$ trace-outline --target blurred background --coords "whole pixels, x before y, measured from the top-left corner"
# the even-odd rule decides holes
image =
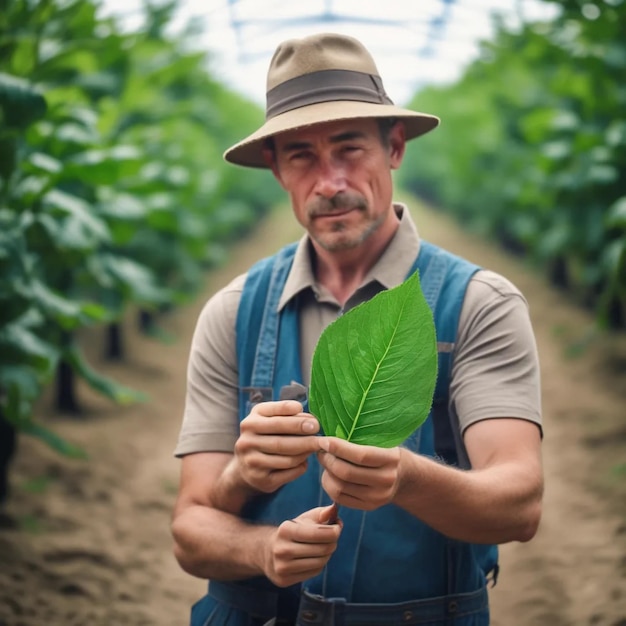
[[[626,127],[624,81],[626,72],[625,5],[619,0],[597,2],[520,0],[429,1],[414,9],[401,3],[330,1],[301,4],[254,0],[154,3],[132,0],[4,1],[0,18],[0,199],[2,284],[0,348],[17,359],[8,370],[0,363],[4,417],[26,429],[39,430],[27,417],[43,381],[58,364],[67,376],[86,376],[112,396],[124,392],[100,380],[85,364],[71,337],[83,325],[114,322],[130,303],[141,306],[147,326],[150,312],[185,301],[198,289],[204,269],[222,261],[228,242],[242,235],[279,200],[277,185],[257,171],[241,173],[221,163],[223,150],[262,122],[267,63],[279,40],[322,29],[356,35],[373,51],[388,91],[399,104],[438,114],[443,120],[440,130],[409,146],[409,162],[399,177],[399,184],[458,217],[468,229],[493,237],[515,253],[533,259],[554,283],[570,290],[608,326],[624,326]],[[68,387],[60,404],[73,403]]]
[[[432,226],[434,232],[459,232],[517,262],[549,289],[541,298],[556,298],[546,316],[564,303],[586,319],[569,329],[569,355],[623,345],[626,316],[626,8],[624,0],[427,0],[420,1],[312,0],[306,3],[277,0],[143,0],[0,0],[0,576],[5,548],[5,589],[34,571],[44,572],[35,543],[24,540],[24,532],[39,536],[57,523],[64,532],[77,522],[55,508],[69,506],[58,486],[100,471],[93,461],[95,439],[120,443],[126,426],[115,420],[88,432],[89,416],[102,399],[115,415],[140,405],[158,413],[167,363],[184,376],[186,342],[195,318],[175,318],[182,311],[194,311],[216,285],[215,272],[235,270],[258,232],[275,245],[276,230],[262,231],[284,204],[282,191],[267,173],[225,165],[222,151],[263,123],[266,68],[278,42],[318,31],[341,32],[358,37],[373,53],[389,94],[397,104],[441,116],[440,128],[408,146],[404,167],[395,175],[400,191],[452,226]],[[624,514],[626,417],[620,395],[600,435],[612,444],[602,486]],[[626,355],[611,353],[609,361],[590,360],[572,385],[594,372],[614,391],[625,388]],[[0,597],[0,625],[17,623],[26,610],[11,591]],[[181,379],[175,393],[165,448],[173,448],[184,391]],[[168,473],[159,488],[167,503],[150,503],[166,518],[176,481]],[[135,359],[160,345],[156,370],[141,369]],[[626,621],[559,621],[553,616],[538,624],[621,624]],[[49,623],[72,624],[74,617],[52,611]],[[55,552],[52,560],[69,568],[67,552]],[[122,613],[117,623],[144,623]],[[624,535],[624,516],[610,532]],[[151,616],[145,623],[176,623]],[[294,238],[298,233],[282,229],[279,236]],[[103,597],[98,586],[85,595]],[[550,321],[553,336],[564,330]],[[122,446],[126,458],[139,452]],[[113,619],[102,607],[103,624]],[[621,590],[610,602],[625,601]],[[258,255],[272,252],[253,245]],[[606,399],[606,390],[589,392]],[[100,504],[112,507],[110,494]]]

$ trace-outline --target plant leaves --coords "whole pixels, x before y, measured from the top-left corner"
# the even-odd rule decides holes
[[[0,73],[0,117],[6,127],[22,130],[46,114],[47,106],[44,96],[26,80],[4,73]]]
[[[74,371],[90,385],[94,389],[106,397],[121,405],[129,405],[148,401],[148,396],[144,393],[130,388],[120,384],[95,370],[89,365],[78,348],[74,345],[65,352],[64,357]]]
[[[66,457],[77,459],[88,459],[86,451],[81,447],[65,439],[41,424],[32,420],[29,420],[19,425],[20,431],[35,437],[43,441],[54,450]]]
[[[310,410],[319,420],[326,435],[339,437],[355,443],[383,447],[392,447],[400,444],[425,421],[430,411],[437,375],[437,352],[436,337],[432,313],[422,293],[417,272],[398,286],[380,293],[370,300],[349,311],[326,328],[319,339],[313,358],[309,398]]]

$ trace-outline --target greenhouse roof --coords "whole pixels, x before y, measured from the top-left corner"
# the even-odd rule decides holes
[[[418,3],[408,3],[403,0],[309,0],[305,3],[280,0],[179,0],[172,27],[180,30],[191,24],[198,34],[194,35],[194,45],[211,53],[212,69],[221,80],[260,103],[264,102],[266,73],[270,58],[279,41],[322,31],[343,33],[357,37],[368,47],[374,56],[390,96],[399,104],[404,104],[421,85],[454,81],[466,65],[479,54],[479,41],[489,39],[493,32],[493,17],[496,13],[512,28],[523,22],[552,17],[556,11],[556,5],[538,0],[422,0]],[[142,0],[102,0],[103,9],[131,22],[140,18]]]

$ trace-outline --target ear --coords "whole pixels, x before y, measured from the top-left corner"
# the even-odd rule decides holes
[[[262,157],[265,163],[271,170],[274,176],[281,185],[282,187],[282,182],[276,159],[275,151],[272,147],[266,146],[262,148]]]
[[[391,129],[389,135],[390,161],[391,169],[398,169],[402,162],[405,153],[406,141],[405,127],[403,121],[397,121]]]

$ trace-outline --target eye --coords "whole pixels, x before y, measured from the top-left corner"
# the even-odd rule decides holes
[[[358,145],[351,144],[349,145],[345,145],[342,149],[343,154],[350,158],[358,156],[362,151],[362,146]]]
[[[300,164],[305,163],[311,160],[312,154],[308,151],[297,151],[299,152],[294,152],[289,155],[289,162],[296,164]]]

